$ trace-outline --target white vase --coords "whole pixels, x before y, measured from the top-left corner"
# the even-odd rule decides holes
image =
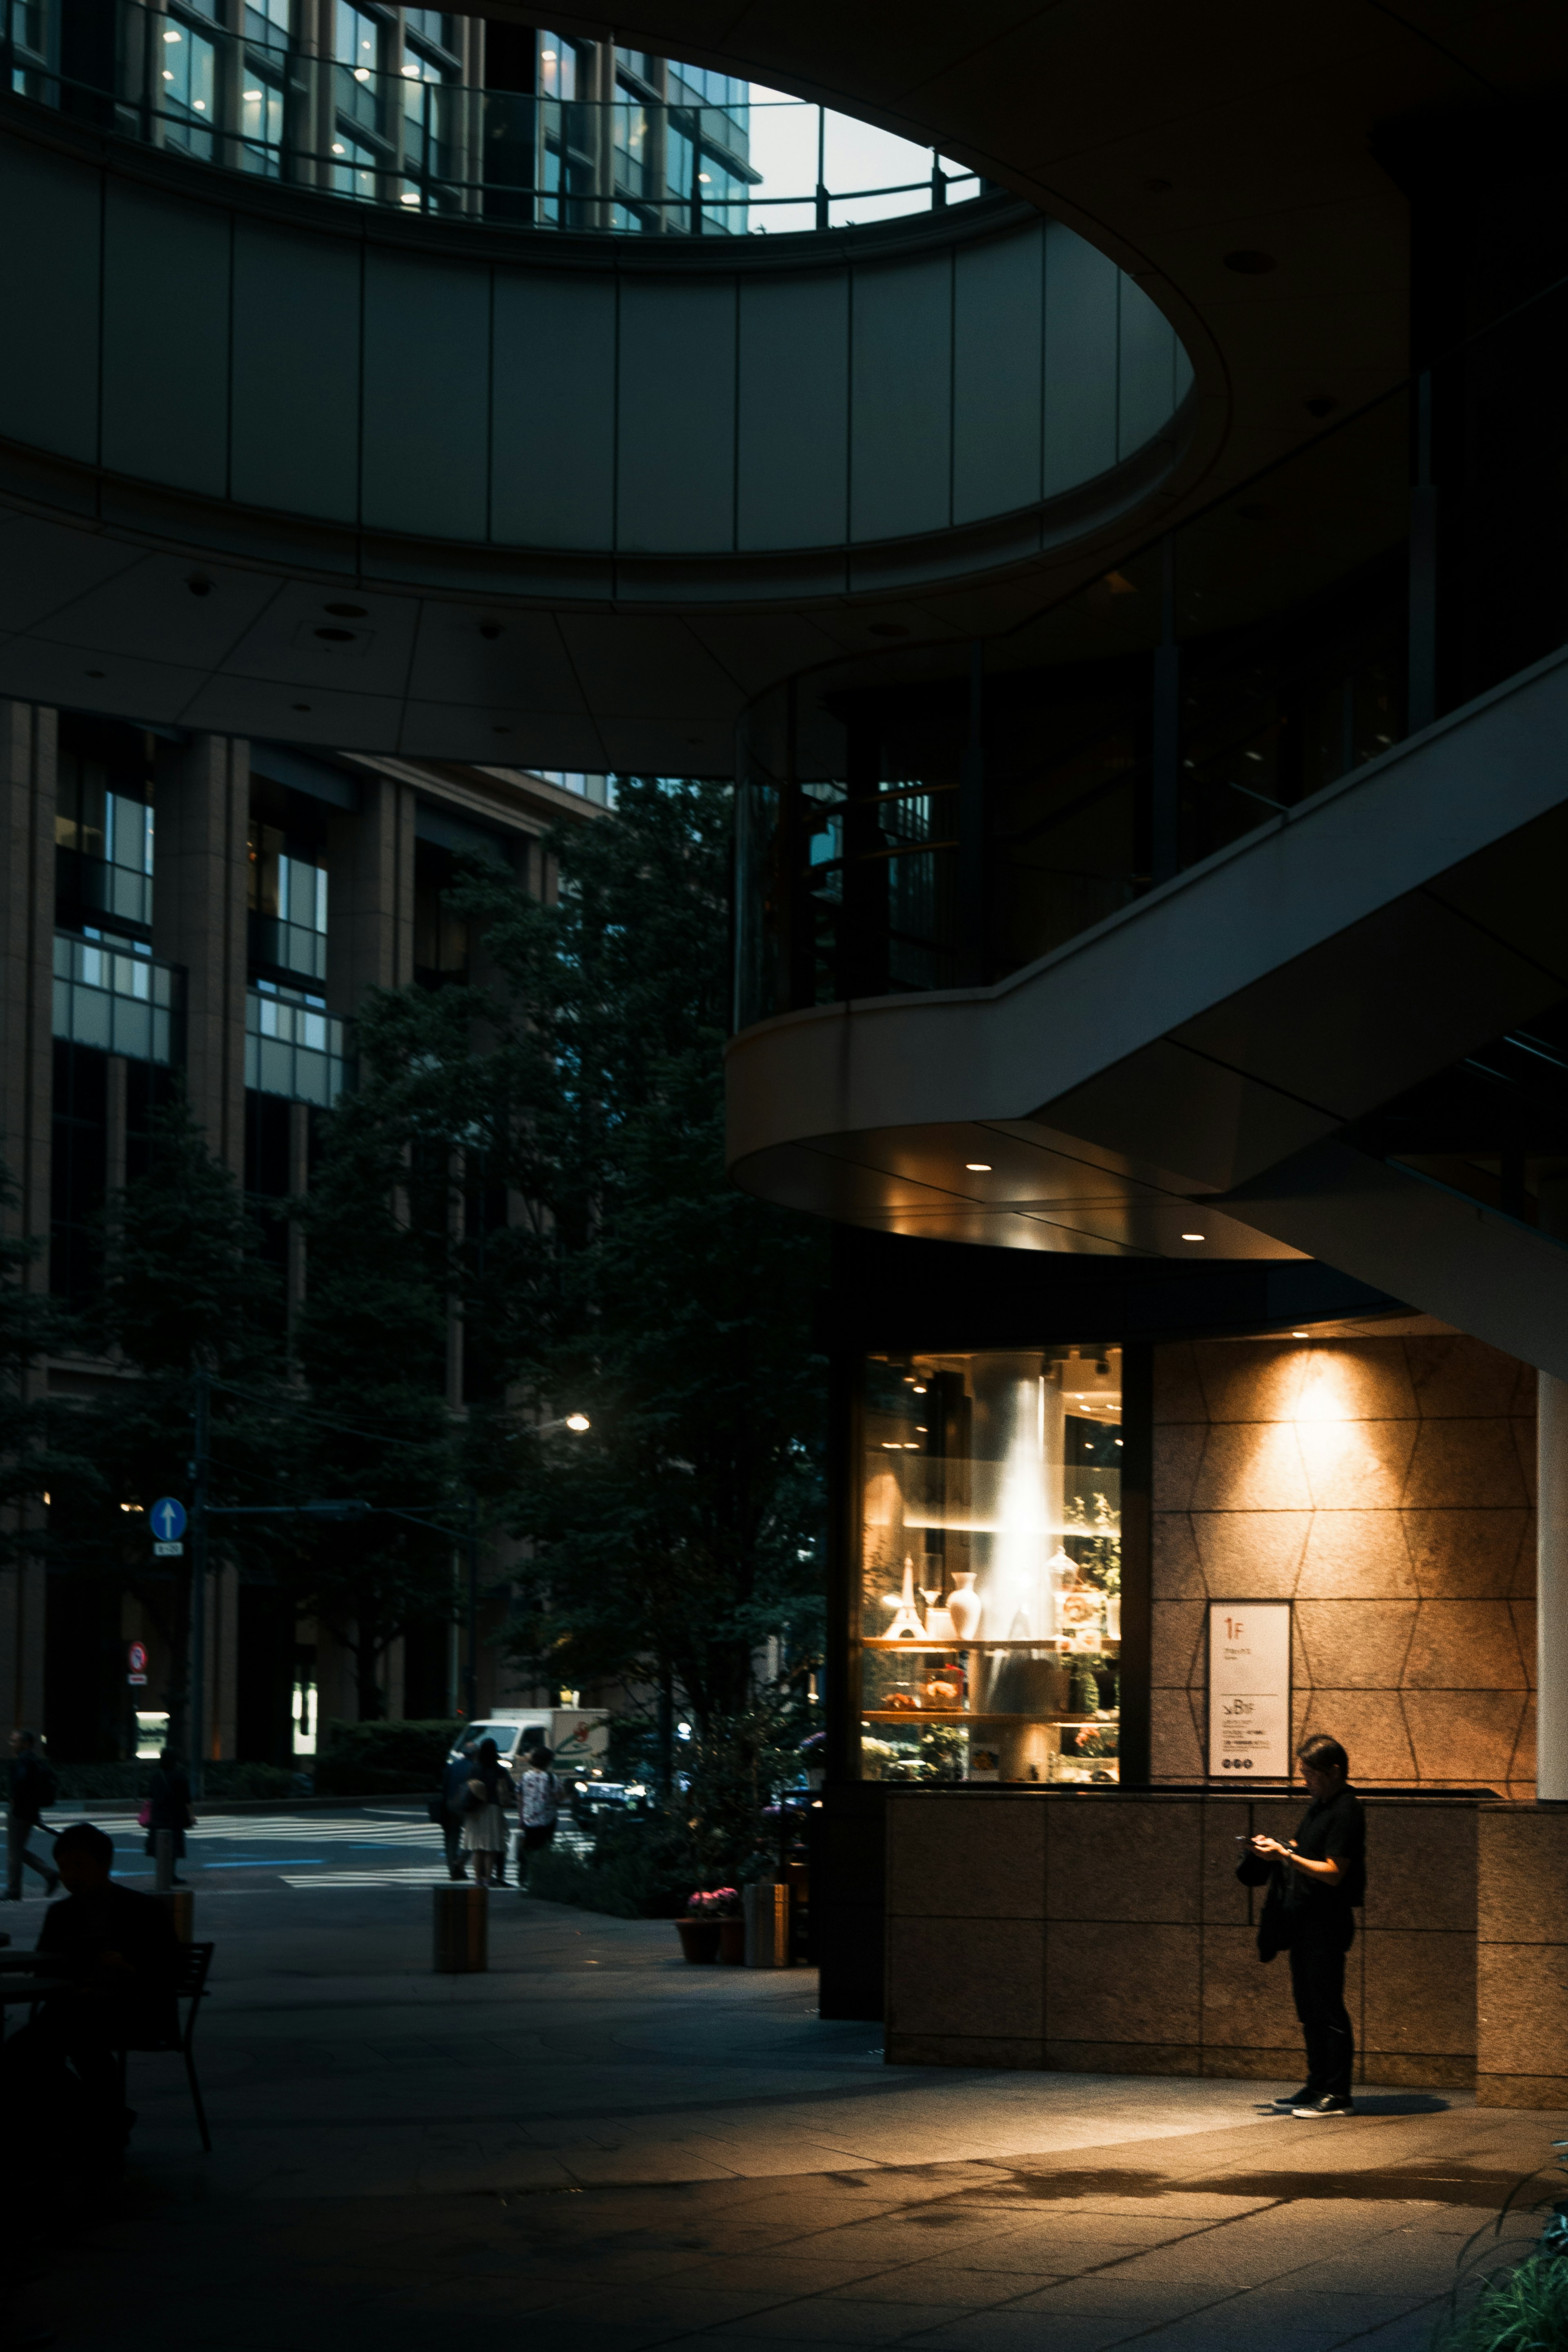
[[[974,1589],[975,1570],[956,1572],[953,1589],[948,1597],[947,1608],[955,1631],[956,1638],[962,1643],[971,1642],[977,1636],[983,1611],[983,1601]]]

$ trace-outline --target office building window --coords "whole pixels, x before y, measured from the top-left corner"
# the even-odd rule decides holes
[[[248,844],[247,901],[250,918],[250,961],[319,980],[326,979],[328,942],[328,875],[323,864],[289,853],[287,834],[280,827],[253,820]]]
[[[327,1108],[345,1090],[347,1076],[343,1022],[328,1013],[321,997],[260,979],[247,993],[245,1082],[246,1088]]]
[[[163,64],[161,69],[163,89],[162,109],[166,143],[204,160],[212,160],[217,100],[216,46],[187,19],[171,16],[162,32]]]
[[[95,930],[78,938],[57,933],[55,938],[52,1026],[54,1037],[141,1061],[170,1064],[176,1055],[175,1016],[180,1005],[176,969],[154,961],[143,943]]]

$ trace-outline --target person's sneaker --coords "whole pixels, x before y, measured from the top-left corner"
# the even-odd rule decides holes
[[[1301,2118],[1312,2118],[1352,2115],[1354,2111],[1350,2098],[1327,2094],[1312,2101],[1295,2106],[1291,2111],[1293,2116]]]
[[[1271,2104],[1276,2109],[1293,2112],[1296,2108],[1310,2105],[1316,2095],[1309,2084],[1291,2094],[1275,2098]]]

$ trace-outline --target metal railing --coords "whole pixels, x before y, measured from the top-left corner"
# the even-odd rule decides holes
[[[465,86],[412,46],[393,71],[226,31],[194,6],[155,11],[138,0],[115,0],[113,43],[66,38],[70,0],[5,0],[3,68],[10,93],[134,141],[214,165],[392,209],[513,226],[613,234],[728,235],[841,228],[945,205],[983,194],[985,184],[926,151],[817,106],[771,97],[723,107],[686,99],[589,101]]]

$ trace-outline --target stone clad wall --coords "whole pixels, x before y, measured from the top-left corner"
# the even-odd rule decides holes
[[[891,2063],[1297,2080],[1303,2062],[1286,1958],[1261,1964],[1254,1942],[1261,1894],[1237,1884],[1238,1840],[1259,1831],[1292,1834],[1304,1801],[1106,1790],[892,1790],[886,1804],[886,2053]],[[1347,1966],[1346,1993],[1358,2043],[1357,2081],[1465,2088],[1476,2079],[1477,1803],[1436,1794],[1368,1801],[1368,1896]]]
[[[1487,1787],[1522,1800],[1534,1796],[1535,1385],[1531,1370],[1462,1334],[1426,1333],[1402,1337],[1195,1342],[1155,1349],[1153,1578],[1152,1769],[1155,1784],[1201,1778],[1205,1703],[1204,1601],[1210,1599],[1293,1599],[1298,1738],[1322,1729],[1344,1741],[1358,1782],[1416,1787]]]

